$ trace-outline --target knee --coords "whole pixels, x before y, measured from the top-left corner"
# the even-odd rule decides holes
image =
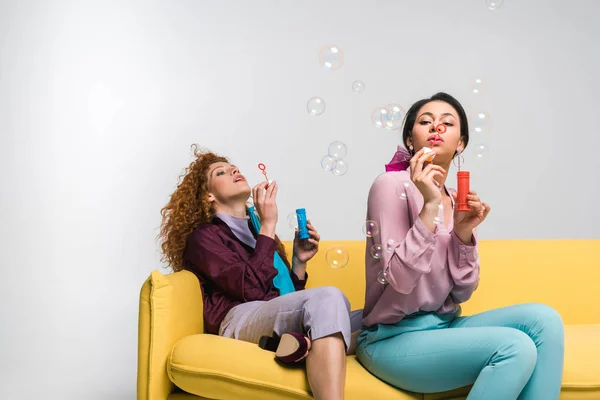
[[[553,308],[547,305],[543,304],[536,304],[531,305],[534,309],[533,312],[537,315],[539,319],[543,321],[545,325],[552,326],[563,328],[563,323],[562,318],[558,312]]]
[[[557,335],[557,338],[562,339],[564,335],[564,325],[560,314],[553,308],[544,304],[532,303],[527,305],[529,314],[530,312],[535,318],[536,323],[539,324],[539,328],[549,334]]]
[[[520,368],[524,373],[532,373],[537,362],[537,348],[533,340],[525,333],[516,329],[509,328],[509,330],[505,333],[506,345],[503,356],[512,359],[516,362],[515,368]]]
[[[331,286],[327,286],[314,289],[316,292],[312,299],[317,302],[320,307],[336,307],[345,309],[349,314],[350,310],[350,304],[348,300],[344,294],[341,290],[335,287]]]

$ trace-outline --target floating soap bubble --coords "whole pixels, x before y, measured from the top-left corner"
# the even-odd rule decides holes
[[[334,45],[327,45],[322,47],[319,53],[319,63],[324,69],[332,71],[339,69],[343,65],[344,59],[344,55],[342,50],[338,46]]]
[[[377,280],[380,284],[384,285],[388,283],[388,275],[386,271],[384,270],[382,270],[378,272],[377,276]]]
[[[370,252],[371,256],[375,259],[381,259],[383,256],[383,246],[379,244],[378,244],[371,246]]]
[[[402,182],[397,185],[396,191],[398,197],[403,200],[407,200],[408,198],[408,192],[410,185],[408,182]]]
[[[477,160],[487,159],[489,156],[489,149],[487,145],[483,144],[478,144],[475,148],[475,155]]]
[[[333,246],[327,250],[326,255],[326,260],[328,264],[331,268],[342,268],[346,266],[349,260],[349,253],[344,247],[340,246]]]
[[[347,147],[344,143],[337,141],[335,141],[329,145],[328,151],[328,155],[334,159],[336,160],[340,160],[344,158],[347,154]]]
[[[332,173],[337,176],[341,176],[347,173],[348,169],[348,164],[343,160],[337,160],[336,163],[335,167],[333,168]]]
[[[287,217],[288,226],[293,230],[295,231],[297,229],[298,225],[296,213],[289,213]]]
[[[326,106],[325,107],[325,102],[319,97],[313,97],[308,100],[307,105],[307,109],[309,114],[313,116],[317,116],[322,114],[325,110]]]
[[[485,85],[483,80],[480,78],[476,78],[471,81],[469,88],[470,93],[478,97],[482,97],[481,96],[484,92]]]
[[[503,2],[503,0],[486,0],[486,4],[489,10],[491,11],[495,11],[502,6]]]
[[[371,116],[372,123],[377,127],[379,128],[383,128],[385,126],[385,122],[389,120],[391,118],[387,115],[389,114],[389,110],[386,109],[388,108],[382,107],[377,107],[372,111]]]
[[[489,114],[485,112],[477,112],[472,118],[473,132],[476,134],[484,134],[489,133],[492,127],[492,123],[491,118]]]
[[[361,80],[357,80],[353,82],[352,87],[353,92],[357,94],[362,94],[365,90],[366,86],[365,86],[364,82],[360,81]]]
[[[385,246],[386,251],[390,252],[390,253],[394,252],[397,246],[398,246],[398,242],[395,239],[391,238],[387,240],[386,239]]]
[[[403,120],[406,114],[404,109],[400,105],[394,104],[390,104],[385,108],[389,111],[382,116],[382,121],[384,124],[385,128],[392,130],[397,130],[401,128]]]
[[[335,168],[336,164],[336,160],[332,157],[328,155],[325,155],[321,160],[321,167],[327,171],[331,171]]]
[[[372,237],[376,236],[379,232],[379,228],[377,222],[372,220],[367,220],[363,226],[362,231],[363,229],[363,234],[364,234],[368,237]]]

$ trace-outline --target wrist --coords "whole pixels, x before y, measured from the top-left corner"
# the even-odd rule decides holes
[[[259,233],[260,234],[274,239],[275,235],[275,224],[271,223],[263,223],[261,226]]]
[[[420,218],[428,229],[432,232],[435,232],[436,228],[436,225],[434,221],[436,216],[438,216],[439,212],[439,205],[441,202],[436,203],[434,202],[425,203],[419,215]]]
[[[292,273],[295,274],[298,279],[303,281],[304,280],[306,279],[306,268],[296,268],[292,267]]]
[[[468,245],[472,245],[473,237],[473,231],[472,229],[466,230],[460,230],[455,229],[454,232],[459,239],[460,239],[463,244]]]
[[[300,261],[295,254],[292,257],[292,268],[295,269],[299,269],[306,268],[307,262]]]

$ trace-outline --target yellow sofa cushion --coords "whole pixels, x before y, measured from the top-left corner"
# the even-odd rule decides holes
[[[192,394],[209,398],[241,398],[250,400],[291,399],[312,399],[303,367],[282,367],[273,360],[273,353],[262,350],[254,344],[206,334],[189,336],[179,341],[174,347],[169,357],[167,370],[170,378],[178,387]],[[565,362],[561,400],[594,398],[600,400],[600,327],[600,323],[586,325],[568,325],[565,329]],[[346,387],[347,399],[356,399],[375,398],[379,400],[393,399],[400,400],[418,399],[435,400],[464,398],[468,392],[468,387],[443,393],[420,395],[399,391],[386,384],[369,374],[358,362],[354,356],[347,356],[348,373]]]
[[[281,367],[274,359],[274,353],[260,349],[256,344],[207,334],[199,334],[183,338],[174,346],[168,361],[168,373],[171,380],[180,388],[187,392],[204,397],[218,399],[268,400],[294,399],[312,399],[304,367]],[[412,400],[421,399],[421,395],[411,394],[399,391],[376,378],[365,370],[358,362],[354,356],[347,356],[346,400],[362,400],[371,398],[381,400]]]
[[[581,325],[567,325],[565,328],[565,358],[563,378],[563,388],[573,391],[592,390],[596,393],[597,399],[600,399],[600,324],[585,324]]]

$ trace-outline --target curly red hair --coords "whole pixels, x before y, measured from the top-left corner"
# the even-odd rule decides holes
[[[195,160],[191,162],[179,178],[180,182],[168,202],[161,210],[162,220],[160,232],[158,236],[163,254],[161,260],[167,264],[175,271],[184,270],[184,261],[183,257],[188,237],[199,225],[211,223],[213,217],[216,211],[208,198],[208,168],[215,162],[230,162],[227,158],[205,150],[200,149],[194,144],[192,150]],[[278,251],[283,259],[287,259],[285,249],[279,238],[275,236]]]

